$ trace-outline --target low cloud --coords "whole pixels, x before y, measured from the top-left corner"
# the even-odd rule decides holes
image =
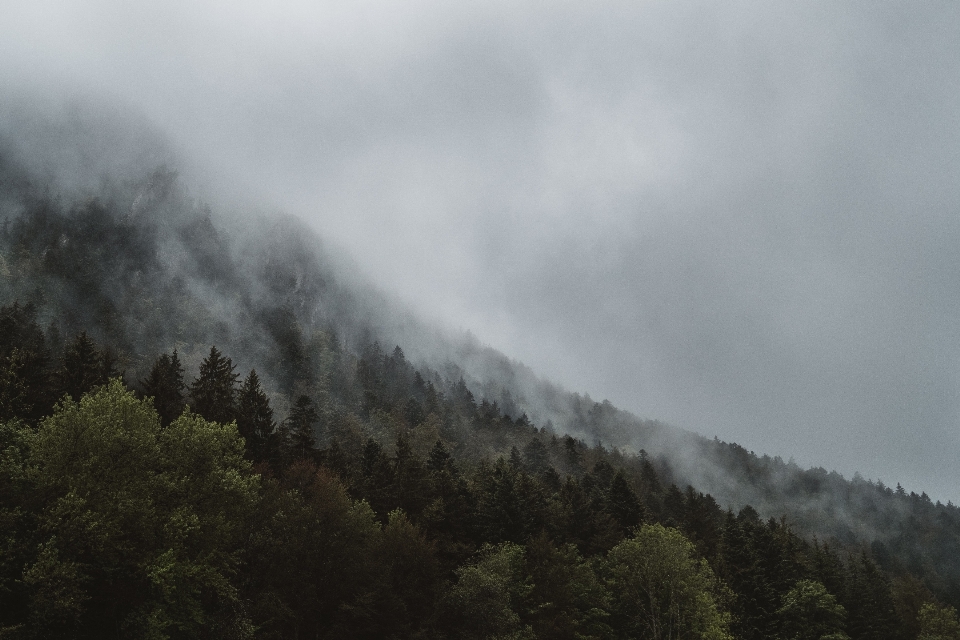
[[[960,119],[959,9],[954,5],[879,3],[785,6],[672,2],[583,4],[490,3],[472,9],[435,3],[241,4],[166,3],[144,9],[117,2],[38,3],[18,6],[0,28],[0,71],[11,87],[26,80],[86,91],[136,107],[192,159],[209,191],[286,208],[350,249],[371,277],[415,305],[430,319],[465,329],[566,385],[634,411],[765,452],[904,485],[956,502],[960,472],[950,454],[960,445],[957,363],[960,359],[960,182]]]

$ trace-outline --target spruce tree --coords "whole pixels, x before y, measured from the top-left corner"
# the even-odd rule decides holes
[[[246,440],[248,455],[255,460],[261,460],[266,459],[269,439],[276,426],[273,419],[273,413],[268,398],[261,387],[260,382],[255,370],[251,369],[241,386],[237,398],[237,407],[236,416],[238,431]]]
[[[426,465],[428,469],[432,472],[438,473],[449,469],[451,465],[451,457],[442,441],[438,439],[431,450]]]
[[[183,392],[185,388],[183,376],[184,372],[175,348],[172,355],[161,354],[155,362],[147,378],[140,382],[144,397],[153,397],[154,405],[160,417],[162,426],[167,426],[182,413],[185,405]]]
[[[0,422],[17,417],[33,423],[40,419],[51,407],[55,398],[50,392],[50,351],[46,343],[45,337],[36,320],[36,310],[32,304],[24,306],[15,303],[10,306],[0,308]]]
[[[67,347],[64,353],[62,365],[57,374],[61,394],[68,394],[74,401],[78,401],[83,394],[98,386],[105,384],[116,373],[112,365],[112,359],[106,357],[84,331],[77,335],[73,342]]]
[[[316,448],[316,441],[314,437],[314,426],[319,420],[319,415],[311,399],[305,395],[300,395],[296,401],[290,415],[287,419],[287,427],[289,431],[290,445],[294,458],[307,458],[312,456]]]
[[[635,493],[629,485],[622,470],[618,470],[612,479],[608,493],[608,510],[615,520],[620,524],[622,532],[626,534],[641,523],[643,513],[642,506]]]
[[[211,349],[209,356],[201,363],[199,375],[190,386],[189,391],[193,410],[208,420],[221,423],[228,423],[236,418],[236,386],[239,375],[234,372],[235,367],[230,358],[224,357],[214,345]]]

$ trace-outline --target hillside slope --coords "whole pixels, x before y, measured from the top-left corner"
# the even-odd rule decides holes
[[[809,470],[631,414],[539,379],[530,369],[467,336],[452,335],[421,322],[415,314],[356,275],[348,260],[331,250],[301,222],[288,216],[234,215],[196,200],[169,166],[73,181],[69,188],[53,169],[46,175],[25,159],[37,146],[31,139],[0,139],[0,298],[5,326],[38,327],[50,366],[64,358],[75,335],[83,332],[105,349],[130,386],[148,378],[159,354],[177,352],[189,381],[199,374],[212,345],[229,356],[243,374],[255,368],[278,418],[295,414],[298,398],[307,397],[317,408],[317,446],[353,446],[360,455],[364,439],[344,436],[353,415],[364,425],[360,432],[390,450],[398,446],[397,429],[408,430],[417,454],[426,457],[435,439],[443,439],[464,466],[520,455],[536,459],[534,442],[544,442],[552,468],[573,478],[591,476],[600,461],[622,465],[647,511],[659,521],[683,525],[707,558],[717,555],[718,543],[689,520],[699,509],[719,532],[727,508],[751,522],[780,517],[807,541],[827,541],[835,551],[865,554],[893,578],[917,579],[943,602],[960,605],[960,509],[859,478],[848,480],[822,469]],[[580,544],[584,554],[612,546],[588,536]],[[11,367],[14,344],[2,354]],[[491,541],[521,535],[497,533]],[[426,386],[440,394],[431,402]]]

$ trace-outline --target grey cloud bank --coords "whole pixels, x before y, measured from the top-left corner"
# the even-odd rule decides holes
[[[165,3],[142,7],[116,2],[1,2],[0,72],[9,91],[28,82],[102,95],[138,108],[188,156],[214,192],[241,193],[295,213],[350,250],[373,278],[436,321],[463,328],[565,385],[635,412],[765,452],[905,486],[959,502],[960,224],[960,7],[946,3],[817,3],[777,7],[764,3],[485,3],[462,8],[443,3]]]

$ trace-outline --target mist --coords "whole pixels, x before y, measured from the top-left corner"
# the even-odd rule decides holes
[[[116,2],[38,2],[5,7],[0,34],[0,79],[11,95],[25,86],[50,97],[42,108],[56,109],[57,96],[83,94],[136,110],[192,168],[204,190],[239,210],[253,202],[291,212],[353,255],[361,272],[429,321],[465,331],[563,385],[640,414],[769,454],[928,492],[935,499],[960,501],[958,370],[960,359],[959,145],[960,47],[956,42],[960,8],[949,4],[852,3],[773,7],[756,1],[722,5],[676,2],[582,4],[491,3],[465,8],[430,2],[329,4],[169,3],[142,8]],[[168,150],[135,161],[163,163]],[[107,109],[104,122],[122,119]]]

